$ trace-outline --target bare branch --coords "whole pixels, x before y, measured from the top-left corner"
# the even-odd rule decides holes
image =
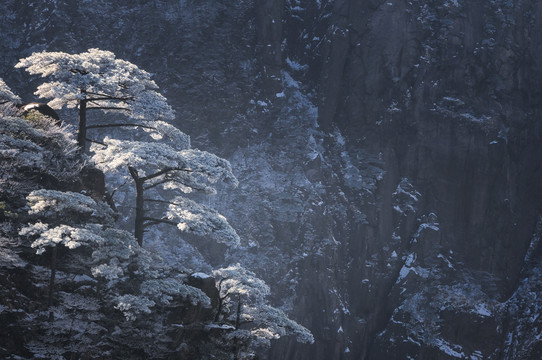
[[[152,179],[166,174],[171,171],[175,170],[175,169],[167,167],[155,173],[141,178],[142,181],[146,181]]]
[[[117,110],[130,111],[130,109],[128,108],[123,107],[105,106],[95,106],[91,107],[87,107],[87,110],[93,110],[97,109],[102,110]]]
[[[144,217],[143,220],[147,222],[143,224],[143,226],[144,228],[158,224],[166,224],[174,226],[177,226],[178,224],[179,223],[166,219],[161,219],[146,217]]]
[[[167,178],[160,181],[150,185],[146,187],[145,186],[145,190],[151,189],[160,185],[166,183],[170,181],[173,181],[173,179],[169,178]]]
[[[167,201],[166,200],[150,199],[144,199],[144,201],[149,202],[161,203],[173,205],[177,205],[173,202]]]
[[[86,141],[99,144],[99,145],[106,146],[105,143],[95,140],[87,138],[86,137]]]
[[[107,100],[128,101],[133,101],[135,97],[131,96],[115,96],[111,95],[94,93],[90,92],[84,92],[87,94],[96,95],[96,97],[91,97],[87,98],[88,101]]]
[[[121,127],[139,127],[149,129],[155,129],[154,127],[138,124],[124,123],[126,124],[105,124],[91,125],[86,127],[87,129],[102,128]]]

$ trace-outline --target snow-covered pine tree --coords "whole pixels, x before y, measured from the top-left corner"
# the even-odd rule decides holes
[[[229,246],[237,246],[240,242],[238,235],[223,216],[210,207],[201,204],[188,197],[190,193],[199,192],[216,194],[215,183],[222,182],[236,186],[237,182],[228,161],[210,153],[190,148],[189,137],[165,121],[173,119],[173,112],[156,88],[148,73],[125,61],[116,59],[113,53],[92,49],[85,53],[73,55],[47,52],[37,53],[20,61],[17,67],[25,67],[29,73],[52,77],[52,81],[40,85],[36,93],[41,97],[54,99],[49,103],[52,107],[79,107],[78,145],[86,149],[86,130],[91,128],[138,127],[148,132],[156,142],[118,140],[108,137],[92,145],[91,150],[96,167],[109,174],[109,178],[121,178],[134,183],[136,208],[134,237],[125,231],[114,229],[109,218],[96,221],[77,211],[88,211],[82,205],[88,200],[75,193],[43,191],[32,193],[28,199],[31,206],[31,213],[48,222],[37,221],[22,230],[21,234],[34,237],[33,245],[41,252],[48,248],[55,249],[60,245],[70,248],[88,247],[92,253],[89,269],[91,275],[99,279],[106,291],[105,301],[123,312],[127,319],[133,320],[159,303],[165,305],[176,295],[186,298],[194,304],[209,304],[209,298],[199,289],[186,285],[182,272],[163,266],[161,259],[141,247],[146,228],[159,224],[173,225],[182,231],[212,238]],[[295,335],[300,342],[313,342],[312,333],[289,318],[281,311],[268,305],[265,298],[269,293],[269,287],[252,273],[237,265],[218,270],[215,274],[220,280],[221,293],[217,319],[226,314],[225,320],[231,324],[221,328],[227,331],[216,339],[219,346],[233,342],[232,350],[238,359],[253,355],[256,348],[269,345],[269,341],[285,335]],[[118,123],[87,125],[86,112],[91,109],[124,113],[130,120]],[[61,216],[67,209],[78,216]],[[68,206],[60,205],[64,200]]]
[[[174,297],[183,298],[194,305],[210,306],[210,300],[202,291],[185,284],[185,276],[173,270],[158,256],[139,246],[131,233],[112,227],[113,221],[112,212],[106,204],[98,202],[83,194],[43,189],[34,191],[28,195],[29,215],[37,221],[21,229],[20,235],[34,239],[30,247],[37,249],[37,254],[50,253],[51,257],[48,304],[50,325],[46,338],[41,339],[40,346],[35,349],[51,355],[66,336],[77,333],[77,339],[82,339],[85,344],[79,343],[78,353],[81,347],[92,348],[92,339],[101,336],[109,337],[113,342],[121,339],[149,347],[149,351],[166,351],[159,341],[154,341],[156,346],[146,342],[144,338],[162,335],[168,328],[163,320],[154,322],[168,314],[163,311],[155,311],[153,320],[138,323],[135,327],[143,334],[141,339],[133,333],[134,327],[131,323],[151,313],[154,307],[168,306]],[[57,266],[63,259],[57,259],[57,250],[60,255],[59,247],[67,248],[71,252],[78,252],[70,255],[65,252],[63,257],[72,259],[62,266],[62,284],[55,291],[55,277]],[[80,285],[80,281],[94,285],[95,290],[83,289]],[[120,310],[127,322],[115,317],[114,309]]]
[[[215,190],[210,184],[220,181],[236,185],[237,181],[232,173],[229,162],[207,152],[190,149],[189,137],[163,120],[173,120],[174,113],[164,97],[156,91],[157,87],[148,73],[127,61],[116,59],[113,53],[97,49],[91,49],[86,52],[74,55],[61,52],[39,52],[20,60],[16,67],[25,68],[30,73],[53,78],[38,87],[36,94],[44,98],[53,98],[48,104],[54,108],[79,107],[79,118],[78,145],[86,147],[86,130],[93,128],[136,126],[150,132],[151,136],[168,139],[170,144],[115,140],[107,138],[102,141],[105,146],[94,146],[94,159],[98,167],[107,172],[118,171],[122,164],[126,176],[130,175],[134,182],[136,190],[135,236],[142,245],[145,228],[155,224],[169,224],[177,226],[180,230],[202,235],[211,235],[219,241],[232,245],[239,244],[239,238],[223,216],[210,208],[199,204],[180,194],[199,190],[214,194]],[[164,214],[155,214],[145,207],[150,203],[157,204],[161,199],[145,199],[144,190],[157,187],[178,192],[172,199],[167,201],[168,211]],[[87,125],[86,111],[96,108],[108,112],[120,112],[129,116],[130,121],[120,123]]]
[[[29,214],[38,221],[20,230],[22,236],[36,236],[30,247],[37,249],[37,254],[42,254],[49,248],[53,249],[53,256],[56,256],[54,250],[61,245],[69,249],[75,249],[81,246],[88,246],[92,253],[89,263],[88,273],[97,278],[102,278],[107,282],[108,296],[113,299],[115,307],[123,311],[127,319],[133,320],[141,313],[150,313],[149,309],[158,302],[167,304],[173,295],[181,295],[195,304],[200,303],[209,304],[209,300],[202,292],[183,284],[182,279],[170,274],[170,270],[157,255],[150,253],[136,244],[135,240],[130,233],[111,227],[114,223],[113,213],[106,203],[97,202],[83,194],[44,189],[34,191],[28,195],[27,199],[30,209]],[[131,290],[139,288],[134,284],[140,283],[139,290],[131,293],[123,293],[121,283],[129,281]],[[51,275],[50,295],[54,284],[54,275]]]
[[[0,115],[0,167],[4,170],[0,187],[0,255],[9,254],[15,260],[24,255],[17,263],[29,262],[27,280],[34,286],[24,288],[25,301],[31,301],[39,305],[29,305],[20,327],[26,331],[24,346],[36,358],[96,357],[109,356],[119,343],[130,343],[134,349],[144,349],[149,354],[171,351],[165,332],[172,330],[166,319],[169,313],[168,306],[210,305],[209,298],[200,290],[185,284],[187,275],[170,268],[161,258],[140,247],[131,233],[115,228],[112,210],[95,196],[93,189],[81,188],[85,157],[78,152],[76,140],[66,129],[55,125],[51,118],[37,115],[27,118]],[[21,222],[28,223],[21,230],[18,238],[16,229]],[[27,252],[29,247],[34,248],[40,257]],[[11,242],[5,242],[7,237],[16,238]],[[51,271],[47,271],[44,264],[49,264]],[[153,310],[153,317],[146,316]],[[26,208],[23,201],[26,196]]]
[[[227,222],[226,218],[210,207],[198,203],[186,197],[187,194],[197,191],[202,191],[208,194],[215,194],[216,190],[212,185],[220,181],[236,186],[238,182],[232,172],[231,166],[228,161],[210,153],[190,148],[188,137],[179,136],[180,131],[175,136],[171,136],[172,146],[161,142],[123,141],[107,138],[103,139],[105,146],[94,144],[91,149],[95,154],[93,158],[97,167],[107,173],[114,172],[126,178],[132,177],[136,191],[135,237],[142,245],[145,229],[155,224],[167,224],[176,226],[179,230],[190,233],[209,236],[230,246],[237,246],[240,242],[239,236]],[[162,197],[151,198],[146,196],[146,191],[158,189],[163,191],[174,192],[166,200]]]
[[[90,49],[86,52],[75,54],[70,54],[62,52],[38,52],[20,60],[16,67],[25,69],[31,74],[39,74],[43,77],[47,77],[51,80],[39,86],[35,94],[42,98],[53,99],[48,103],[52,108],[59,109],[65,106],[69,108],[77,107],[79,112],[79,120],[77,140],[80,147],[86,149],[88,129],[112,127],[133,126],[147,126],[141,121],[146,120],[171,120],[174,116],[173,111],[161,94],[157,92],[158,86],[151,78],[150,74],[127,61],[115,58],[114,53],[97,49]],[[122,113],[128,116],[130,120],[122,122],[87,124],[87,114],[88,110],[100,110],[106,112]]]
[[[314,339],[310,331],[290,318],[281,310],[268,304],[267,297],[270,293],[270,289],[264,281],[256,277],[254,273],[244,268],[239,263],[213,271],[219,291],[219,303],[215,321],[224,321],[232,327],[222,327],[226,332],[225,338],[231,340],[237,359],[251,359],[258,348],[266,348],[270,346],[270,340],[291,335],[295,336],[298,342],[313,343]]]

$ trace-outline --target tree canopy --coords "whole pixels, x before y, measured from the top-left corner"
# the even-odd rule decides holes
[[[35,93],[41,98],[50,99],[49,106],[55,109],[78,107],[79,111],[78,143],[84,150],[87,139],[87,129],[99,126],[131,126],[139,124],[130,122],[109,124],[87,124],[87,110],[100,110],[106,112],[122,113],[135,120],[170,120],[174,119],[174,113],[164,97],[157,91],[158,87],[152,79],[150,74],[127,61],[116,58],[114,53],[98,49],[91,49],[78,54],[70,54],[62,52],[39,52],[22,59],[16,64],[16,68],[24,68],[31,74],[37,74],[51,80],[40,85]]]
[[[114,347],[123,342],[145,349],[145,354],[176,355],[182,353],[183,344],[176,344],[170,336],[179,328],[191,326],[214,345],[189,337],[201,353],[222,354],[220,358],[251,358],[258,347],[269,346],[269,340],[292,334],[301,342],[313,342],[312,334],[280,310],[268,304],[269,287],[253,273],[238,264],[213,271],[214,278],[188,275],[203,266],[185,267],[180,258],[165,261],[160,251],[142,245],[146,228],[160,224],[174,225],[180,231],[208,238],[231,247],[240,246],[240,238],[224,216],[211,207],[201,203],[195,193],[216,194],[219,183],[237,186],[238,182],[228,161],[211,153],[191,148],[189,136],[170,124],[173,112],[148,73],[127,61],[116,59],[113,53],[96,49],[73,55],[59,52],[41,52],[20,60],[17,66],[51,80],[39,86],[36,94],[49,100],[52,107],[79,107],[79,129],[76,142],[69,132],[70,126],[61,126],[48,117],[35,112],[22,118],[18,112],[8,114],[0,112],[0,162],[11,171],[6,174],[6,184],[14,178],[24,178],[28,185],[16,188],[26,205],[19,213],[24,215],[12,236],[16,236],[32,251],[31,261],[36,262],[36,255],[49,257],[49,303],[27,319],[37,322],[42,335],[26,347],[40,358],[60,358],[67,354],[92,353],[91,357],[108,356]],[[129,140],[114,138],[119,132],[112,132],[87,147],[86,129],[111,127],[130,129]],[[93,109],[127,115],[110,123],[86,124],[86,112]],[[118,213],[103,184],[105,177],[105,182],[131,184],[118,193],[126,213]],[[0,81],[0,99],[15,103],[19,99]],[[89,185],[83,170],[87,168],[99,174],[101,185]],[[189,242],[157,227],[160,240],[169,236],[185,245]],[[122,228],[132,219],[135,225],[133,234]],[[70,350],[63,348],[65,339],[70,339]],[[45,310],[49,313],[47,326],[43,323]],[[44,266],[37,268],[43,282]],[[201,279],[201,283],[191,283],[195,278]],[[69,338],[76,332],[77,341]]]

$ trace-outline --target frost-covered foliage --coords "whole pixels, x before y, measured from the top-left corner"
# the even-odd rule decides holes
[[[199,204],[183,195],[197,191],[215,195],[216,189],[212,186],[220,181],[236,186],[238,182],[233,174],[230,163],[226,160],[207,152],[189,148],[189,140],[187,136],[171,126],[160,124],[160,128],[173,145],[161,142],[124,141],[108,138],[104,138],[104,145],[94,145],[90,148],[94,153],[93,159],[98,167],[105,172],[116,174],[128,180],[132,178],[136,186],[142,185],[136,192],[136,205],[139,199],[146,202],[145,207],[136,207],[136,236],[142,244],[143,232],[138,230],[138,225],[142,228],[161,223],[175,225],[179,230],[201,236],[209,235],[217,241],[233,246],[239,245],[240,238],[224,217],[212,208]],[[143,198],[144,189],[155,189],[155,199]],[[165,212],[160,209],[154,209],[149,204],[167,204],[168,208]],[[173,195],[163,196],[157,190],[173,192]]]
[[[190,147],[190,137],[171,124],[159,120],[157,121],[149,122],[145,122],[143,130],[150,134],[153,139],[158,141],[163,140],[167,141],[174,149],[179,151],[191,148]]]
[[[244,268],[239,263],[228,267],[219,269],[214,271],[213,274],[217,279],[221,285],[220,290],[223,296],[241,296],[244,301],[259,302],[264,300],[264,298],[270,294],[269,286],[262,280],[256,277],[256,274]]]
[[[27,201],[30,208],[29,214],[38,216],[41,218],[53,218],[57,221],[66,221],[66,218],[76,217],[77,221],[81,222],[84,220],[111,225],[113,221],[113,211],[106,203],[98,202],[88,196],[79,193],[71,192],[66,192],[42,189],[34,191],[27,196]]]
[[[150,309],[156,305],[169,305],[175,296],[183,298],[195,305],[200,304],[210,306],[209,298],[200,290],[184,284],[184,278],[168,266],[159,256],[148,251],[138,245],[133,235],[125,231],[112,228],[104,228],[99,225],[91,225],[97,235],[102,239],[92,251],[92,260],[94,265],[91,270],[93,276],[107,280],[107,288],[110,299],[128,320],[135,320],[140,314],[149,313]]]
[[[281,310],[267,304],[267,296],[271,294],[267,284],[252,272],[244,268],[239,264],[216,270],[212,273],[216,278],[220,293],[220,303],[218,317],[222,316],[221,312],[224,308],[224,321],[232,325],[234,331],[227,333],[227,338],[236,341],[242,340],[246,347],[238,351],[239,358],[249,358],[257,348],[270,346],[270,340],[277,339],[283,336],[294,335],[299,342],[308,343],[313,343],[314,339],[310,331],[291,319]]]
[[[113,228],[113,212],[104,203],[98,203],[89,197],[78,193],[49,190],[37,190],[28,195],[27,200],[30,207],[29,214],[40,219],[35,223],[21,229],[20,235],[35,238],[30,247],[37,249],[37,254],[43,254],[47,248],[62,245],[71,250],[85,245],[91,249],[91,256],[88,262],[89,267],[88,272],[98,279],[106,280],[107,296],[125,316],[129,320],[135,320],[139,314],[149,313],[151,308],[158,303],[167,305],[173,296],[181,296],[195,304],[202,303],[209,306],[209,298],[199,290],[185,285],[181,278],[169,276],[170,271],[161,258],[140,247],[130,233]],[[130,282],[130,293],[125,293],[122,286]],[[50,222],[44,224],[41,220]]]
[[[71,179],[81,168],[84,162],[75,155],[77,147],[72,135],[67,128],[56,126],[53,120],[47,117],[36,116],[26,119],[14,116],[0,116],[0,161],[6,164],[6,168],[37,171],[51,175],[60,180]]]
[[[129,112],[131,117],[145,119],[157,119],[172,120],[173,112],[163,96],[155,91],[158,87],[151,78],[150,74],[127,61],[115,58],[114,53],[97,49],[90,49],[86,52],[75,54],[70,54],[62,52],[39,52],[20,60],[16,67],[25,69],[31,74],[37,74],[43,77],[50,77],[52,80],[39,86],[35,94],[42,98],[53,99],[48,103],[52,108],[75,107],[82,101],[88,102],[88,108],[102,109],[106,111]]]
[[[95,154],[93,158],[97,166],[106,172],[127,170],[127,165],[137,168],[141,176],[151,175],[162,170],[168,169],[166,177],[168,188],[179,190],[186,194],[196,190],[203,190],[208,193],[215,193],[216,191],[204,182],[213,184],[219,181],[223,181],[236,186],[238,182],[232,172],[231,166],[228,161],[208,152],[192,149],[179,150],[167,144],[135,141],[124,141],[106,138],[103,143],[107,146],[93,145],[91,149]],[[156,181],[162,181],[165,179],[157,179]]]
[[[21,103],[21,100],[19,96],[15,95],[7,85],[1,77],[0,80],[0,105],[5,103],[10,102],[17,104]]]
[[[168,351],[173,355],[187,345],[183,342],[176,350],[166,349],[177,335],[171,329],[185,327],[203,328],[198,321],[206,315],[206,329],[220,329],[218,340],[241,358],[251,356],[257,347],[269,345],[269,340],[292,334],[302,342],[314,342],[308,330],[288,318],[284,312],[268,305],[269,287],[252,273],[238,265],[220,270],[220,276],[229,276],[220,283],[228,293],[221,293],[220,324],[211,320],[216,314],[216,290],[214,286],[198,288],[188,285],[190,279],[181,270],[188,269],[181,263],[183,254],[166,265],[148,246],[142,247],[131,233],[114,228],[113,213],[98,198],[56,187],[55,190],[36,190],[27,196],[29,223],[19,233],[40,256],[31,255],[42,264],[58,251],[57,271],[54,302],[47,309],[55,320],[47,334],[28,346],[34,356],[49,358],[68,356],[77,357],[83,350],[90,357],[113,357],[114,350],[106,344],[134,344],[137,349],[144,349],[145,356],[160,356]],[[190,148],[190,137],[165,121],[171,120],[165,99],[158,93],[148,74],[114,57],[112,53],[92,49],[85,53],[75,55],[42,52],[22,60],[17,65],[51,80],[38,88],[37,95],[52,99],[50,105],[57,108],[101,109],[106,112],[122,113],[133,119],[125,123],[90,125],[86,129],[101,128],[105,132],[110,125],[124,125],[123,130],[137,128],[148,133],[155,143],[143,142],[138,135],[129,134],[130,141],[112,139],[119,134],[110,132],[101,145],[93,145],[95,165],[107,173],[107,179],[115,179],[115,183],[131,179],[145,191],[144,205],[141,209],[144,230],[154,224],[174,224],[179,230],[235,246],[240,243],[239,237],[223,216],[209,206],[197,202],[202,200],[194,193],[215,194],[220,182],[236,186],[237,182],[229,162],[210,153]],[[133,207],[133,192],[116,191],[115,201],[121,210]],[[168,238],[170,234],[155,226],[152,231],[156,238]],[[73,333],[78,339],[64,349],[59,345]],[[114,214],[124,221],[133,217],[131,213]],[[198,307],[197,314],[188,310],[190,306]],[[172,325],[172,318],[180,318],[179,324]],[[191,236],[187,240],[174,238],[191,245]],[[41,275],[49,273],[46,268],[40,267]],[[33,318],[42,322],[43,313]],[[162,353],[152,352],[159,347]],[[99,348],[100,352],[86,351]]]
[[[176,197],[169,205],[166,214],[167,218],[177,223],[177,228],[182,231],[192,233],[196,235],[203,236],[208,235],[217,241],[225,243],[230,246],[237,246],[241,243],[239,237],[233,228],[228,223],[225,217],[210,207],[196,203],[196,202],[184,197]]]
[[[157,92],[158,86],[151,78],[150,74],[127,61],[116,58],[112,52],[95,49],[91,49],[79,54],[70,54],[62,52],[46,52],[34,53],[30,56],[22,59],[17,63],[16,67],[25,69],[31,74],[39,74],[43,77],[47,77],[51,80],[39,85],[35,94],[42,98],[53,99],[48,103],[51,107],[59,109],[65,107],[72,108],[77,107],[79,111],[78,132],[77,138],[79,146],[83,149],[87,150],[87,130],[98,128],[146,126],[147,121],[165,120],[170,122],[174,117],[174,112],[167,102],[164,96]],[[131,121],[115,120],[111,123],[104,123],[103,117],[98,120],[98,124],[87,124],[87,114],[88,110],[98,110],[108,113],[126,115]]]

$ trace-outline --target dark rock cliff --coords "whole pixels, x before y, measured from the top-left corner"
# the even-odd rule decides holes
[[[358,324],[343,318],[330,325],[341,330],[334,337],[328,330],[320,348],[294,357],[351,358],[451,358],[455,357],[516,358],[507,349],[512,328],[505,329],[511,315],[502,309],[492,312],[476,311],[476,296],[482,296],[497,307],[507,307],[533,265],[524,262],[539,216],[541,196],[540,139],[540,41],[536,35],[542,25],[540,4],[524,1],[448,2],[362,2],[337,0],[331,4],[299,4],[297,15],[284,21],[298,31],[287,30],[288,47],[284,57],[296,57],[311,67],[308,71],[318,90],[318,121],[326,130],[338,125],[352,148],[363,149],[380,158],[383,175],[370,201],[359,208],[368,216],[365,223],[354,227],[351,218],[334,220],[333,233],[343,239],[334,260],[323,259],[307,268],[332,269],[332,277],[343,296],[350,299],[349,317],[359,317]],[[466,287],[476,284],[482,289],[479,295],[471,295],[471,311],[447,300],[447,296],[463,296],[460,289],[443,289],[457,284]],[[330,289],[320,280],[305,283],[305,292],[313,296],[314,288]],[[537,359],[538,350],[531,348],[521,354]],[[415,202],[415,207],[403,209],[400,202]],[[323,291],[316,297],[321,305],[328,295]],[[321,321],[315,328],[326,329],[326,319]],[[318,308],[309,306],[314,314],[319,314]],[[349,200],[357,197],[345,191]],[[329,312],[336,305],[323,307]],[[286,3],[290,10],[297,4]],[[405,272],[416,275],[412,280]],[[426,304],[418,302],[421,295]],[[318,29],[324,20],[326,27]]]
[[[24,75],[11,70],[17,58],[41,49],[79,52],[93,46],[110,50],[152,72],[177,111],[179,127],[191,135],[194,143],[229,158],[242,185],[214,200],[248,244],[248,252],[230,254],[229,261],[241,261],[271,283],[278,304],[315,333],[315,345],[300,345],[289,339],[279,340],[268,357],[275,359],[539,359],[541,350],[539,313],[540,273],[539,220],[542,195],[540,166],[542,55],[542,3],[522,0],[447,1],[260,0],[253,3],[218,1],[62,2],[6,1],[1,26],[4,79],[21,94],[27,94]]]

